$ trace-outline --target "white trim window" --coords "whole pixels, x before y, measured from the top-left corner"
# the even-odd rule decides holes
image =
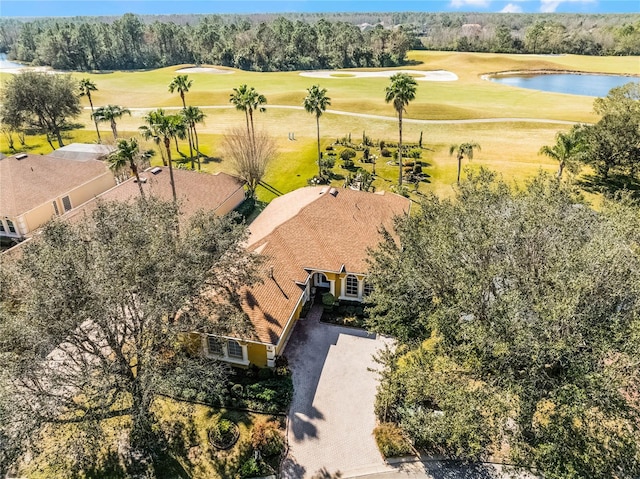
[[[249,363],[246,344],[244,345],[233,339],[223,338],[211,335],[206,335],[206,340],[205,349],[207,356],[232,363],[244,365],[248,365]]]
[[[16,229],[14,223],[9,219],[6,220],[7,223],[8,229],[11,234],[16,234]]]
[[[354,275],[347,275],[345,281],[345,295],[352,297],[358,297],[358,278]]]

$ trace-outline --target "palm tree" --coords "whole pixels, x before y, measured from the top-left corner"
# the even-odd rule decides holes
[[[263,112],[267,109],[263,106],[268,102],[265,96],[257,92],[254,87],[248,87],[245,83],[238,88],[234,88],[233,92],[230,96],[230,103],[234,104],[237,110],[245,111],[247,132],[255,143],[255,134],[253,118],[253,112],[258,111]]]
[[[201,167],[199,145],[199,140],[196,128],[197,124],[203,123],[206,116],[203,112],[199,107],[191,106],[187,106],[183,111],[183,115],[186,123],[189,129],[192,133],[192,137],[195,142],[195,148],[197,156],[198,166],[199,171]],[[192,169],[194,167],[192,158]]]
[[[139,128],[139,130],[145,139],[154,139],[158,145],[162,142],[164,146],[170,175],[170,181],[174,202],[177,202],[177,197],[174,180],[170,147],[171,147],[171,138],[184,137],[185,133],[185,124],[181,115],[166,115],[163,109],[157,109],[144,117],[145,125]]]
[[[117,141],[117,150],[108,156],[108,160],[109,168],[116,173],[128,167],[135,177],[139,187],[141,196],[144,200],[145,197],[139,175],[137,162],[141,156],[137,140],[134,138],[128,139],[123,139]]]
[[[331,105],[331,99],[326,95],[327,89],[318,87],[320,85],[314,85],[308,89],[308,95],[304,98],[303,105],[306,111],[315,115],[316,118],[317,134],[318,163],[319,173],[320,177],[322,173],[321,164],[320,138],[319,121],[320,116],[326,111],[327,107]]]
[[[466,156],[469,160],[473,159],[474,150],[480,150],[481,148],[479,144],[475,142],[468,142],[457,145],[451,145],[449,150],[449,154],[452,155],[457,151],[457,159],[458,163],[457,172],[457,184],[460,185],[460,179],[462,159]]]
[[[98,123],[95,117],[91,94],[92,91],[97,91],[97,88],[94,82],[87,78],[82,78],[79,83],[80,92],[80,96],[86,96],[90,104],[91,109],[92,113],[91,115],[94,120],[95,125],[98,138],[98,142],[101,142],[101,138],[100,133],[98,127]]]
[[[575,160],[579,160],[584,151],[584,144],[581,137],[579,128],[575,127],[567,133],[559,132],[556,135],[556,143],[552,146],[544,146],[539,150],[539,154],[543,154],[559,162],[557,177],[561,178],[565,167],[569,167],[570,171],[574,169],[575,165]]]
[[[118,138],[116,119],[120,118],[126,114],[131,115],[131,111],[129,109],[116,105],[106,105],[108,106],[99,107],[93,115],[94,121],[99,122],[110,122],[110,124],[114,138],[114,140]]]
[[[414,78],[405,73],[398,73],[390,77],[391,82],[390,86],[386,87],[385,92],[385,102],[389,103],[392,102],[395,109],[398,114],[399,126],[399,141],[398,150],[399,172],[399,186],[402,186],[403,169],[402,158],[402,115],[410,101],[415,99],[417,84]]]
[[[183,107],[183,112],[186,108],[185,93],[188,92],[194,81],[188,79],[188,75],[177,75],[171,82],[168,87],[170,93],[177,91],[180,95],[182,101]],[[187,132],[187,136],[189,145],[191,162],[192,164],[191,166],[193,170],[194,165],[193,160],[193,141],[191,135],[191,128]]]

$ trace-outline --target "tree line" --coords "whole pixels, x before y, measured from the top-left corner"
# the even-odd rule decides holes
[[[403,12],[389,13],[251,15],[247,16],[227,15],[138,16],[128,13],[120,17],[83,17],[26,21],[15,19],[0,19],[0,51],[8,53],[9,58],[37,65],[46,65],[65,70],[98,70],[155,68],[184,63],[208,63],[259,71],[360,67],[395,66],[404,63],[407,50],[417,49],[511,53],[566,53],[596,55],[640,55],[640,21],[637,15],[523,14],[431,13]]]
[[[253,24],[246,20],[228,23],[218,16],[205,16],[195,25],[181,25],[171,22],[156,21],[147,25],[136,15],[127,14],[110,22],[87,19],[83,21],[48,19],[22,23],[12,22],[2,24],[2,48],[7,50],[10,58],[36,65],[47,65],[64,70],[101,70],[155,68],[184,63],[206,63],[258,71],[280,71],[306,69],[395,66],[404,63],[407,51],[419,44],[411,29],[386,29],[380,26],[364,33],[357,26],[344,22],[333,22],[322,19],[316,23],[294,22],[281,16],[272,21]]]

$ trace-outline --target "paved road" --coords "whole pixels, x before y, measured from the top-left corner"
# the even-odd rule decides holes
[[[404,117],[402,123],[419,124],[427,125],[432,124],[466,124],[489,123],[531,123],[554,124],[573,125],[579,123],[574,121],[546,119],[538,118],[490,118],[438,120],[414,119]],[[331,114],[378,120],[398,122],[396,116],[388,116],[351,112],[336,110],[326,110],[325,114]],[[181,106],[128,108],[130,111],[144,113],[160,108],[167,110],[182,110]],[[303,106],[279,105],[267,105],[267,108],[277,109],[304,110]],[[209,105],[207,106],[198,106],[202,109],[234,109],[234,105]],[[85,110],[90,110],[90,107],[84,107]]]

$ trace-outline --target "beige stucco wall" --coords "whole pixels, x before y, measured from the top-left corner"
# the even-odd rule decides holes
[[[22,221],[18,220],[18,224],[24,224],[26,231],[21,226],[21,232],[23,235],[29,233],[42,226],[48,221],[55,216],[55,211],[53,205],[54,200],[57,203],[60,216],[65,213],[62,201],[62,197],[69,196],[72,208],[74,208],[80,205],[113,187],[116,184],[113,175],[107,170],[104,174],[90,181],[79,186],[74,189],[46,202],[39,206],[25,213],[19,217]]]
[[[113,187],[116,185],[115,178],[111,172],[108,171],[91,181],[77,187],[66,194],[59,196],[60,201],[60,205],[62,205],[61,199],[65,196],[69,195],[71,202],[72,209],[80,205]],[[65,211],[61,211],[62,214]]]
[[[219,206],[215,211],[216,214],[220,216],[226,215],[228,213],[233,210],[243,202],[245,198],[245,193],[243,187],[239,187],[236,191]]]

